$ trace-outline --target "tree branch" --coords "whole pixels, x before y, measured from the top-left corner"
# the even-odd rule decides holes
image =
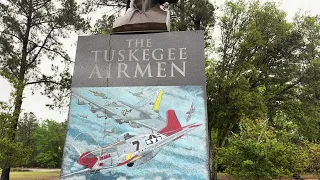
[[[283,95],[289,90],[294,87],[301,82],[301,81],[304,77],[305,76],[301,76],[298,80],[293,83],[289,85],[279,92],[274,95],[276,96],[274,96],[268,100],[268,101],[281,97]]]
[[[51,35],[52,31],[53,33],[54,28],[53,27],[47,35],[41,46],[37,46],[37,47],[41,47],[40,48],[36,54],[32,59],[30,62],[29,64],[28,62],[27,68],[31,66],[32,63],[34,63],[44,47],[46,45],[47,41]],[[34,48],[36,48],[35,46]],[[29,50],[28,52],[30,52]]]
[[[23,42],[22,38],[14,34],[12,34],[8,32],[6,32],[5,30],[0,33],[2,33],[16,38],[21,42]]]
[[[52,0],[48,0],[44,2],[43,3],[43,4],[38,7],[37,7],[33,10],[36,11],[41,8],[45,6],[47,3],[51,1]]]
[[[35,84],[46,83],[50,83],[59,85],[63,85],[60,83],[55,81],[49,80],[37,80],[39,81],[29,82],[25,83],[28,85]]]
[[[59,55],[65,60],[69,62],[75,63],[72,61],[67,59],[65,55],[62,54],[62,53],[55,50],[51,49],[47,47],[44,47],[42,48],[48,51],[50,51]]]

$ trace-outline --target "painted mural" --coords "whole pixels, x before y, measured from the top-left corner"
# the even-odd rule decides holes
[[[153,179],[160,180],[175,179],[198,180],[207,179],[208,175],[207,128],[203,86],[143,86],[139,87],[84,87],[72,88],[72,96],[70,105],[68,126],[61,179],[95,179],[121,180],[130,179]]]

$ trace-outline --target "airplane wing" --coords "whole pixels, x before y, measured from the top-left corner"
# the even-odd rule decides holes
[[[78,98],[80,98],[95,106],[106,111],[106,113],[112,117],[116,122],[121,123],[128,123],[133,127],[143,127],[156,131],[160,130],[158,129],[157,129],[145,123],[144,123],[140,121],[145,121],[149,120],[153,121],[157,119],[132,119],[131,121],[125,120],[120,116],[119,116],[117,112],[112,111],[112,109],[110,108],[105,107],[97,103],[87,99],[84,97],[73,92],[72,95]],[[127,106],[131,108],[136,107],[121,101],[118,102],[120,102]],[[156,118],[163,121],[165,121],[160,117]],[[136,108],[135,110],[137,110]],[[143,111],[142,113],[144,113]]]
[[[61,176],[61,179],[76,175],[91,171],[91,172],[95,173],[96,171],[97,173],[101,170],[106,169],[110,169],[114,167],[115,166],[111,166],[107,167],[104,167],[97,169],[96,170],[87,168],[79,171],[68,174]]]
[[[141,122],[142,121],[153,120],[151,119],[142,119],[144,120],[135,121],[131,121],[129,122],[130,126],[134,127],[136,125],[144,127],[150,129],[154,131],[159,131],[159,129],[153,127],[145,123]]]
[[[75,172],[61,176],[62,179],[65,178],[76,175],[90,171],[92,171],[92,169],[87,168],[85,169]]]
[[[152,115],[153,114],[149,111],[148,111],[141,109],[142,108],[134,105],[132,105],[127,103],[123,101],[118,101],[125,105],[135,110],[143,113],[148,115]]]
[[[154,114],[159,112],[159,107],[162,99],[163,91],[164,90],[160,90],[158,94],[155,103],[154,101],[154,106],[152,110],[150,109],[151,110],[144,109],[138,106],[132,105],[123,101],[118,101],[125,105],[131,108],[143,113],[147,115],[154,115]],[[158,120],[162,120],[164,119],[160,119]]]
[[[78,98],[80,98],[88,102],[88,103],[93,105],[101,109],[104,109],[108,115],[112,116],[117,115],[117,114],[110,109],[107,108],[101,105],[97,104],[97,103],[87,99],[84,97],[73,92],[72,95]]]
[[[144,155],[140,158],[134,161],[135,166],[143,164],[146,162],[147,162],[153,158],[159,153],[162,148],[158,148],[154,150],[149,152],[148,153]]]

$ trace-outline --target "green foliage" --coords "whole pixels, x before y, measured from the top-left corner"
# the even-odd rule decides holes
[[[43,124],[39,124],[38,120],[33,113],[26,113],[20,118],[17,131],[17,136],[15,140],[11,140],[8,131],[10,131],[10,121],[13,121],[11,107],[5,103],[0,103],[0,150],[0,165],[2,168],[9,167],[36,167],[55,168],[60,167],[65,139],[66,123],[59,123],[50,120],[46,120]]]
[[[23,92],[27,85],[31,86],[35,89],[42,89],[42,93],[53,99],[56,106],[61,107],[64,101],[69,99],[66,94],[68,94],[70,87],[71,77],[68,66],[72,63],[66,51],[63,49],[61,39],[68,37],[69,32],[82,29],[85,30],[89,27],[87,22],[80,16],[79,7],[75,0],[68,0],[26,1],[21,1],[11,0],[0,2],[0,75],[8,80],[11,84],[13,88],[12,99],[13,97],[13,108],[10,120],[6,122],[6,137],[13,150],[15,147],[20,148],[17,144],[17,133],[23,98]],[[8,180],[9,178],[10,167],[15,163],[12,161],[15,151],[8,151],[5,162],[2,167],[2,172],[1,179]],[[40,68],[43,64],[51,66],[51,71],[42,72]]]
[[[0,139],[5,138],[7,138],[9,134],[10,122],[12,119],[12,108],[8,103],[2,102],[0,100]]]
[[[318,92],[320,68],[317,62],[318,56],[317,50],[320,44],[315,40],[320,38],[315,34],[320,34],[319,21],[316,17],[305,16],[297,18],[296,22],[292,23],[287,22],[285,13],[279,9],[275,4],[269,2],[261,4],[257,1],[246,3],[243,1],[227,1],[223,10],[223,16],[219,18],[219,23],[222,34],[221,37],[221,43],[217,49],[220,56],[214,61],[209,61],[207,71],[208,108],[210,128],[215,128],[218,132],[218,139],[224,140],[232,132],[236,132],[238,124],[243,117],[254,119],[267,117],[269,125],[274,125],[274,121],[280,113],[285,118],[298,124],[298,129],[306,138],[313,139],[318,137],[318,125],[320,118],[320,114]]]
[[[10,129],[11,121],[13,120],[12,113],[12,108],[8,103],[0,102],[0,167],[5,167],[9,165],[9,164],[13,166],[22,165],[26,165],[28,162],[31,156],[32,149],[29,147],[24,146],[23,143],[19,142],[12,141],[9,137],[10,133]]]
[[[26,85],[46,87],[43,93],[56,100],[57,104],[61,106],[61,101],[64,96],[60,92],[66,92],[64,89],[70,87],[70,75],[68,69],[71,61],[70,58],[62,47],[61,38],[68,37],[69,31],[73,30],[88,29],[88,24],[80,16],[76,2],[72,0],[65,0],[53,1],[52,0],[35,3],[31,1],[8,1],[0,3],[0,25],[1,29],[0,34],[0,75],[7,79],[13,85],[15,93],[14,98],[16,102],[14,106],[20,109],[18,104],[22,103],[21,95]],[[52,72],[40,72],[38,67],[44,63],[50,65]],[[59,60],[66,65],[64,69],[61,69],[56,60]],[[20,112],[15,112],[16,117]]]
[[[1,138],[0,141],[0,150],[1,148],[0,155],[0,165],[3,165],[0,167],[6,167],[10,164],[11,167],[19,166],[23,166],[27,164],[30,158],[32,150],[31,148],[27,147],[24,146],[23,143],[19,142],[14,142],[6,138]]]
[[[212,37],[211,36],[216,20],[215,12],[217,8],[211,3],[207,0],[181,0],[171,6],[172,8],[170,9],[174,18],[171,19],[171,31],[187,31],[200,30],[204,30],[205,36],[206,48],[212,45],[210,41]]]
[[[268,126],[266,121],[256,120],[255,121],[244,119],[246,120],[241,121],[241,132],[238,134],[233,134],[230,138],[230,144],[226,147],[220,148],[220,162],[226,169],[224,170],[238,179],[271,179],[275,177],[279,177],[289,176],[294,172],[300,172],[305,169],[308,163],[306,159],[308,157],[301,147],[295,145],[288,140],[283,138],[279,139],[276,138],[278,132]]]
[[[55,168],[60,167],[62,160],[64,143],[65,141],[66,123],[58,123],[54,121],[50,120],[46,120],[41,126],[37,127],[33,135],[34,139],[36,139],[36,149],[37,155],[35,156],[35,160],[41,168],[42,167],[51,168]]]
[[[92,31],[93,33],[98,34],[106,35],[107,34],[111,34],[112,32],[113,22],[115,21],[116,17],[115,15],[107,16],[108,15],[103,15],[101,19],[98,19],[94,26],[94,29]]]
[[[32,136],[38,126],[38,121],[36,117],[33,113],[24,113],[22,117],[23,118],[20,118],[18,126],[17,140],[20,142],[22,142],[25,146],[29,146],[33,147],[35,140]]]
[[[34,159],[34,158],[36,155],[36,140],[33,136],[34,133],[36,129],[39,125],[39,123],[36,117],[33,113],[24,113],[22,117],[19,120],[17,134],[16,141],[20,142],[25,146],[23,147],[27,147],[31,149],[30,154],[30,159],[26,165],[24,166],[29,167],[36,167],[38,166]]]
[[[224,147],[235,153],[240,153],[240,150],[234,151],[230,146],[241,147],[254,154],[263,150],[260,144],[254,144],[254,142],[240,142],[233,144],[236,139],[243,135],[240,123],[242,119],[266,119],[267,130],[271,132],[267,145],[276,149],[273,153],[290,154],[293,148],[299,157],[300,155],[308,159],[302,151],[304,143],[300,140],[319,141],[320,103],[319,92],[320,76],[319,56],[320,40],[320,22],[318,16],[303,15],[298,14],[292,23],[287,21],[285,12],[281,11],[275,3],[254,1],[233,0],[227,1],[222,9],[222,15],[218,19],[218,24],[221,31],[221,42],[216,49],[216,58],[207,62],[207,85],[209,128],[216,136],[211,146]],[[307,165],[303,160],[300,167],[288,167],[284,170],[276,171],[280,166],[274,164],[276,175],[268,172],[264,177],[274,176],[297,170],[302,170]],[[245,174],[250,172],[250,167],[257,162],[250,159],[242,159],[237,165],[247,170]],[[231,171],[240,171],[240,169],[233,169],[234,165],[226,163],[225,167]],[[261,164],[276,163],[276,159],[272,160],[268,157],[267,161],[260,162]],[[278,146],[274,146],[273,142],[284,142]],[[287,153],[283,148],[288,147]]]
[[[315,143],[307,142],[306,145],[305,150],[307,151],[309,159],[309,164],[308,171],[309,171],[317,175],[320,175],[320,145],[319,143]]]

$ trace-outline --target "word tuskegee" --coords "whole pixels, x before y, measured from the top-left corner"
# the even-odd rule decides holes
[[[160,77],[176,77],[177,75],[185,77],[186,76],[187,52],[187,48],[152,48],[152,43],[151,39],[131,39],[126,41],[127,47],[126,49],[114,50],[110,49],[104,50],[97,50],[91,51],[92,57],[94,64],[91,72],[88,77],[89,79],[94,78],[123,78]]]

